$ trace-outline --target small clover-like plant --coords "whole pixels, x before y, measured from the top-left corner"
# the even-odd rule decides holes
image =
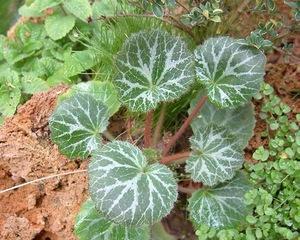
[[[50,127],[52,138],[62,153],[71,158],[86,158],[91,155],[91,161],[88,168],[90,198],[82,207],[75,224],[75,233],[81,239],[150,239],[151,226],[169,214],[177,201],[178,189],[191,194],[187,209],[190,214],[190,218],[196,226],[203,225],[218,228],[232,227],[243,221],[248,211],[247,206],[244,201],[244,194],[250,187],[245,176],[240,170],[244,161],[243,151],[252,135],[255,121],[253,108],[250,100],[259,90],[264,74],[265,57],[261,51],[247,44],[244,40],[227,37],[210,38],[191,53],[185,42],[181,39],[161,30],[153,30],[136,33],[130,36],[116,57],[116,65],[118,73],[112,82],[97,82],[93,81],[75,86],[60,98],[60,102],[50,120]],[[153,110],[178,99],[190,90],[196,84],[202,86],[190,105],[189,115],[183,124],[166,144],[160,138],[162,127],[161,120],[157,122],[155,132],[152,137]],[[113,138],[107,128],[110,117],[118,111],[120,105],[134,112],[145,115],[144,142],[138,141],[139,137],[125,141]],[[203,187],[186,189],[176,177],[176,166],[171,169],[167,166],[186,158],[186,170],[191,182],[201,182]],[[190,139],[191,151],[169,154],[178,140],[190,125],[194,134]],[[161,107],[161,117],[165,108]]]

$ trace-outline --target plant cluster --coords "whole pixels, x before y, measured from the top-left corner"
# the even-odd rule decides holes
[[[245,216],[251,211],[249,192],[251,185],[241,170],[244,160],[243,150],[252,136],[255,122],[253,107],[250,101],[258,92],[264,77],[265,57],[261,50],[271,47],[270,37],[277,37],[275,20],[260,26],[246,39],[237,39],[218,35],[226,34],[242,8],[231,7],[231,11],[218,1],[189,1],[186,5],[178,1],[121,1],[103,0],[99,1],[77,0],[28,0],[19,11],[22,16],[36,18],[18,26],[12,39],[2,36],[0,42],[0,101],[9,104],[0,104],[1,117],[12,115],[18,104],[32,94],[60,83],[74,84],[67,93],[60,97],[59,103],[49,121],[52,141],[57,144],[61,153],[72,159],[85,159],[92,156],[88,167],[90,199],[85,202],[76,220],[75,232],[79,239],[150,239],[153,229],[162,218],[169,214],[177,200],[178,192],[192,193],[187,206],[189,217],[197,229],[230,236],[231,232],[217,229],[247,224]],[[121,114],[125,108],[129,115],[137,120],[144,118],[143,132],[120,138],[112,135],[109,131],[110,120],[116,114]],[[175,103],[178,111],[189,116],[167,142],[163,135],[166,124],[166,110]],[[177,152],[176,144],[190,126],[193,134],[189,141],[191,151]],[[260,147],[255,154],[255,158],[275,157],[270,146],[268,150]],[[191,183],[202,183],[202,188],[188,188],[181,183],[182,174]],[[280,119],[268,117],[274,131],[280,128]],[[285,154],[297,151],[294,143],[290,146],[282,145]],[[179,6],[183,12],[173,15],[174,6]],[[247,191],[247,201],[243,198]],[[273,144],[280,144],[277,139]]]
[[[265,120],[268,126],[265,132],[261,133],[263,137],[268,138],[268,146],[260,146],[253,154],[253,158],[258,162],[254,164],[246,163],[245,167],[255,188],[246,193],[246,203],[252,207],[252,212],[246,217],[247,223],[237,229],[230,229],[217,231],[206,226],[201,226],[197,232],[199,239],[216,239],[229,240],[244,239],[248,240],[263,239],[297,239],[300,235],[300,165],[300,116],[298,113],[294,118],[290,113],[291,109],[276,96],[272,87],[268,84],[264,84],[260,94],[255,98],[262,99],[263,103],[260,115],[261,119]]]
[[[80,239],[149,239],[151,226],[170,213],[178,197],[177,188],[193,191],[187,209],[190,214],[190,218],[196,226],[204,224],[216,228],[222,228],[239,224],[248,212],[243,196],[251,187],[243,173],[239,171],[244,161],[243,150],[253,133],[254,123],[253,107],[249,101],[259,90],[264,74],[265,56],[260,50],[247,44],[246,40],[227,37],[208,38],[202,45],[197,46],[192,54],[182,38],[161,29],[152,29],[130,34],[115,57],[116,73],[107,81],[81,83],[72,87],[59,103],[49,122],[52,141],[58,145],[60,151],[71,159],[93,157],[88,167],[90,199],[84,204],[78,216],[74,231]],[[191,86],[196,86],[196,97],[192,100],[189,116],[167,144],[161,141],[164,111],[160,106],[179,100],[184,94],[194,91]],[[109,120],[118,110],[121,105],[137,115],[145,115],[145,123],[142,143],[136,139],[116,139],[108,130]],[[177,171],[172,172],[166,165],[171,164],[182,158],[186,160],[185,170],[190,181],[203,183],[204,187],[197,189],[184,189],[180,184]],[[190,141],[192,151],[169,154],[178,140],[191,124],[193,134]],[[156,109],[161,109],[161,115],[156,123],[152,120]]]

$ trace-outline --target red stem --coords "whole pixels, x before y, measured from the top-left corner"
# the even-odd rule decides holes
[[[166,103],[164,103],[161,109],[161,110],[158,121],[157,122],[153,137],[153,147],[157,147],[156,146],[160,138],[163,125],[165,117],[166,109],[166,105],[167,107]]]
[[[144,147],[146,148],[151,146],[152,144],[152,127],[153,115],[153,111],[148,111],[150,112],[147,112],[145,121],[144,136]]]
[[[175,155],[167,156],[163,157],[160,161],[160,163],[165,164],[170,164],[172,162],[182,159],[188,158],[190,156],[191,152],[180,152],[182,153],[173,154]]]
[[[192,121],[198,114],[201,109],[205,103],[207,99],[207,96],[204,96],[199,99],[199,100],[191,113],[185,121],[181,127],[171,139],[170,141],[164,149],[163,154],[165,157],[173,146],[186,130],[190,125],[190,124]]]

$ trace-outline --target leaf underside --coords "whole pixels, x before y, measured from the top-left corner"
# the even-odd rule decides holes
[[[98,210],[104,214],[107,218],[119,224],[132,225],[138,225],[151,224],[158,221],[170,212],[177,198],[177,186],[172,172],[166,166],[159,164],[148,165],[146,158],[138,148],[127,142],[115,141],[105,145],[93,153],[93,157],[89,167],[89,184],[90,194]]]
[[[219,37],[217,38],[210,38],[195,50],[196,70],[196,74],[201,84],[203,84],[207,91],[210,101],[219,107],[236,107],[246,103],[259,91],[260,85],[263,80],[266,58],[262,52],[254,47],[248,46],[245,41],[240,39],[238,40],[228,37]]]
[[[201,225],[204,224],[216,228],[232,227],[242,222],[246,215],[248,214],[249,210],[245,203],[244,196],[246,192],[250,190],[250,186],[244,175],[239,171],[236,176],[231,180],[214,188],[210,189],[201,189],[196,192],[194,192],[192,196],[189,200],[189,204],[188,209],[189,210],[191,219],[197,224]]]
[[[122,225],[118,225],[108,220],[100,213],[95,209],[95,205],[91,199],[88,199],[82,206],[76,218],[75,227],[75,233],[77,237],[81,240],[146,240],[150,239],[150,231],[148,226],[138,227],[130,227]]]
[[[193,132],[205,129],[208,125],[213,124],[224,127],[234,136],[239,139],[238,143],[243,150],[246,147],[250,139],[253,135],[253,131],[255,126],[255,120],[254,111],[252,103],[249,103],[243,106],[232,109],[219,109],[209,102],[207,101],[202,108],[200,112],[197,116],[193,121],[191,125]],[[190,108],[189,112],[191,112],[200,98],[204,93],[200,93],[196,98],[191,101]]]
[[[155,108],[161,101],[170,101],[178,98],[185,93],[193,82],[195,77],[193,68],[194,64],[192,55],[189,52],[184,42],[178,38],[172,36],[168,33],[158,30],[146,32],[140,32],[131,36],[125,43],[122,49],[117,56],[116,62],[119,73],[115,81],[120,93],[122,102],[131,110],[137,112],[145,112]]]
[[[195,132],[194,136],[190,139],[192,151],[191,155],[186,162],[186,171],[190,173],[193,180],[197,182],[201,182],[205,185],[212,186],[230,179],[235,175],[235,171],[241,168],[244,160],[242,151],[236,138],[229,134],[227,130],[223,127],[219,127],[214,125],[210,125],[205,129],[200,129]]]
[[[107,107],[102,103],[96,100],[91,96],[87,94],[76,94],[71,97],[61,102],[54,112],[49,122],[51,133],[51,140],[58,145],[60,152],[71,158],[86,158],[90,153],[101,145],[101,133],[105,131],[108,124],[108,120],[109,116],[107,111]]]

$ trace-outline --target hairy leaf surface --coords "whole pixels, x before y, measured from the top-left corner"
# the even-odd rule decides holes
[[[2,72],[0,68],[0,115],[5,116],[11,116],[14,114],[19,103],[21,98],[21,86],[18,74],[14,71],[11,69],[7,68],[4,70]]]
[[[29,5],[25,4],[24,5],[20,7],[19,11],[20,15],[27,17],[38,17],[42,16],[42,11],[43,11],[49,8],[52,8],[60,4],[63,0],[37,0],[33,1],[30,2],[33,2]]]
[[[23,73],[23,77],[21,80],[22,90],[23,92],[28,94],[32,94],[43,91],[47,90],[49,87],[48,83],[44,80],[38,77],[37,76],[35,72],[26,72],[28,73]]]
[[[54,112],[49,121],[52,141],[58,145],[60,152],[71,158],[86,158],[90,153],[101,145],[101,133],[105,131],[108,124],[109,115],[108,114],[107,107],[101,102],[96,100],[91,96],[87,94],[77,94],[61,102]]]
[[[187,159],[186,171],[190,173],[193,180],[197,182],[203,182],[203,185],[212,186],[230,179],[234,176],[236,170],[240,169],[244,160],[242,151],[236,138],[229,134],[227,130],[223,127],[218,127],[214,125],[210,125],[205,129],[198,129],[190,140],[192,151],[192,155]]]
[[[168,33],[156,29],[155,31],[141,32],[132,35],[125,43],[122,49],[117,56],[116,61],[119,73],[115,81],[121,95],[121,101],[133,111],[145,112],[156,107],[161,101],[170,101],[178,98],[186,92],[194,80],[193,59],[184,42],[178,38],[172,36]]]
[[[81,51],[77,51],[73,53],[65,54],[64,59],[63,73],[66,78],[74,76],[79,74],[95,66],[99,61],[97,58],[97,56],[93,50],[89,49]]]
[[[47,33],[53,40],[57,40],[62,38],[66,36],[73,28],[75,24],[75,19],[74,17],[70,15],[66,16],[62,14],[56,13],[55,14],[48,16],[47,17],[45,21],[45,28]]]
[[[233,226],[243,221],[243,220],[249,212],[244,200],[244,196],[247,191],[250,190],[250,186],[244,175],[242,173],[238,172],[236,176],[231,180],[227,182],[210,189],[206,188],[195,191],[189,201],[188,209],[190,213],[190,216],[195,223],[201,225],[207,225],[211,227],[220,228]]]
[[[116,89],[114,85],[110,82],[88,81],[90,82],[83,82],[73,86],[72,87],[66,95],[70,96],[77,93],[82,93],[89,94],[94,97],[97,101],[101,101],[108,109],[109,115],[111,116],[118,111],[119,107],[120,107],[120,103],[118,99],[118,94]]]
[[[202,108],[200,112],[197,116],[193,121],[191,125],[193,132],[195,132],[201,129],[205,129],[208,125],[213,124],[225,127],[233,135],[239,139],[238,143],[243,150],[247,146],[248,142],[253,135],[253,131],[255,124],[255,119],[253,105],[249,103],[243,106],[232,109],[219,109],[209,102],[207,101]],[[196,98],[191,101],[190,108],[189,112],[193,111],[192,110],[203,93],[200,93]]]
[[[117,223],[129,225],[138,225],[151,224],[158,221],[170,212],[177,198],[177,186],[172,172],[165,166],[161,164],[148,164],[146,159],[141,150],[127,142],[115,141],[105,145],[93,153],[92,161],[89,166],[89,179],[90,193],[97,209],[103,213],[107,218]]]
[[[260,85],[263,80],[266,58],[262,52],[254,47],[247,45],[244,40],[238,40],[228,37],[219,37],[217,38],[210,38],[195,50],[196,64],[196,73],[199,79],[200,83],[204,85],[207,90],[209,99],[216,105],[219,107],[234,107],[242,105],[249,101],[253,95],[254,95],[259,91]]]
[[[150,239],[150,231],[148,226],[138,227],[130,227],[116,224],[106,219],[102,214],[97,211],[93,202],[91,199],[88,199],[82,206],[76,218],[75,229],[75,233],[80,240],[146,240]]]
[[[91,17],[92,15],[92,9],[90,4],[88,0],[64,0],[64,7],[75,16],[83,21],[87,22],[90,16]]]

